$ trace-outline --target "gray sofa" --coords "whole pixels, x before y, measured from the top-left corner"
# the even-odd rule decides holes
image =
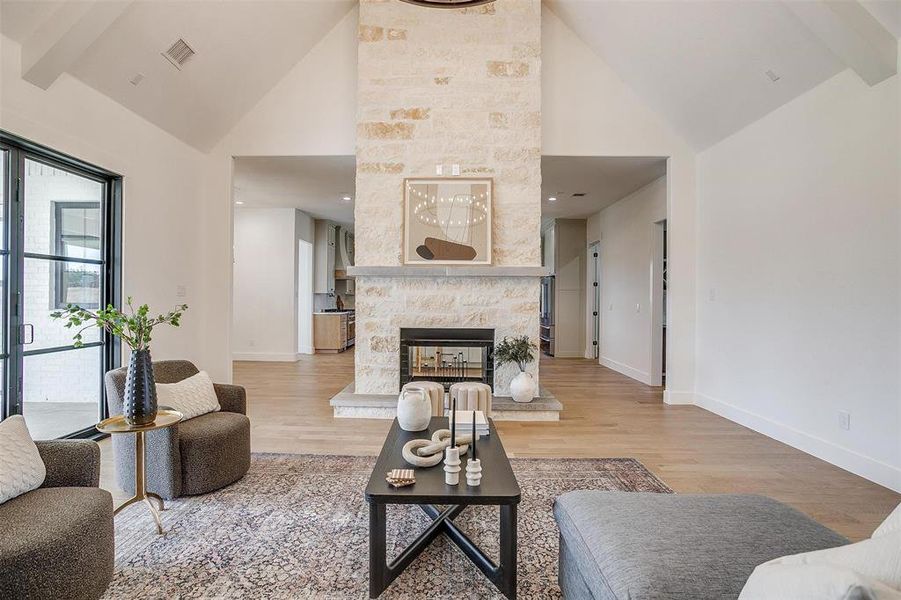
[[[243,387],[224,384],[213,384],[222,410],[196,417],[173,426],[146,433],[146,471],[147,489],[167,499],[185,495],[203,494],[219,489],[242,478],[250,467],[250,423],[246,414],[246,395]],[[114,450],[117,480],[120,487],[129,493],[134,493],[134,464],[135,442],[133,435],[113,435],[112,440]],[[197,367],[187,360],[154,361],[153,368],[156,383],[175,383],[198,373]],[[106,373],[105,380],[110,415],[121,414],[127,369],[123,367]]]
[[[554,513],[560,532],[559,581],[564,597],[569,600],[724,600],[737,597],[754,568],[761,563],[781,556],[843,545],[848,540],[790,507],[769,498],[751,495],[689,495],[588,491],[575,491],[563,495],[555,501]]]
[[[100,450],[96,442],[85,440],[36,441],[38,449],[46,467],[46,477],[41,487],[0,505],[0,599],[42,599],[75,600],[100,598],[112,579],[114,564],[113,500],[110,493],[99,488]]]

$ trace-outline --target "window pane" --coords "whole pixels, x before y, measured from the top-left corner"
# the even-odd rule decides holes
[[[51,313],[71,303],[92,310],[97,308],[101,297],[101,267],[97,265],[33,258],[26,258],[23,283],[24,299],[24,323],[33,327],[33,343],[28,343],[31,339],[31,328],[27,326],[24,333],[25,351],[42,348],[72,345],[77,328],[65,328],[65,321],[52,319]],[[82,333],[84,343],[100,341],[100,330],[92,326]]]
[[[25,252],[66,256],[99,260],[101,256],[101,204],[104,193],[104,184],[69,172],[34,161],[26,160],[25,200]]]
[[[25,357],[23,369],[23,413],[32,436],[36,439],[53,439],[91,426],[99,422],[101,393],[100,382],[101,356],[102,347],[94,347]]]
[[[9,175],[10,171],[9,158],[9,152],[3,149],[0,153],[0,249],[7,249],[6,220],[6,209],[10,192],[9,187]]]

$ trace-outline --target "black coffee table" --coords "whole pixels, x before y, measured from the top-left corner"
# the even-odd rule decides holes
[[[402,488],[393,488],[385,480],[386,473],[395,468],[411,468],[401,455],[402,446],[409,440],[430,438],[434,430],[450,428],[446,417],[432,417],[428,431],[408,432],[402,430],[395,418],[364,493],[370,508],[370,598],[377,598],[405,568],[441,534],[446,534],[501,592],[511,600],[516,598],[517,578],[517,506],[520,501],[520,489],[493,422],[489,419],[490,435],[478,439],[477,454],[483,469],[483,477],[479,487],[469,487],[465,480],[465,466],[468,455],[461,457],[460,483],[456,487],[445,484],[443,463],[431,468],[415,468],[416,484]],[[386,554],[386,508],[387,504],[417,504],[433,521],[413,543],[389,563]],[[498,505],[500,510],[500,546],[499,565],[495,563],[452,521],[469,505]],[[444,511],[434,505],[445,505]]]

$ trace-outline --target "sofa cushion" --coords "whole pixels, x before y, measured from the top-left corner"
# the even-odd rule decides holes
[[[901,505],[900,503],[877,528],[872,535],[873,538],[879,537],[894,532],[901,532]]]
[[[113,502],[110,493],[102,489],[87,487],[55,487],[35,490],[11,500],[0,507],[0,521],[3,533],[0,537],[0,598],[52,598],[57,599],[98,598],[112,578],[114,561]]]
[[[573,560],[594,597],[637,600],[654,599],[719,599],[736,598],[756,565],[780,556],[846,544],[846,539],[784,504],[764,497],[745,495],[680,495],[618,492],[578,491],[565,494],[555,501],[554,514]]]
[[[46,469],[37,447],[30,435],[24,418],[20,415],[13,415],[0,422],[0,504],[37,488],[41,486],[46,476]]]
[[[210,376],[203,370],[194,375],[175,383],[156,383],[157,400],[160,407],[164,407],[181,412],[185,420],[191,419],[198,416],[220,410],[220,405]]]
[[[781,597],[816,598],[841,600],[850,588],[865,586],[876,590],[878,585],[897,593],[901,592],[901,530],[843,546],[781,557],[767,562],[756,568],[741,593],[741,600],[752,600]],[[786,589],[790,581],[795,586],[790,594]]]
[[[250,421],[245,415],[227,412],[215,412],[206,414],[178,424],[178,435],[182,474],[181,493],[189,495],[205,493],[222,487],[240,479],[250,467]]]

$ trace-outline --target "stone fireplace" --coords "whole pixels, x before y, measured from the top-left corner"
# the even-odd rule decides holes
[[[358,394],[396,394],[404,378],[400,356],[405,331],[428,328],[492,330],[495,342],[506,336],[527,335],[537,342],[539,313],[541,185],[540,52],[540,0],[507,0],[465,9],[429,10],[395,0],[362,0],[359,10],[357,168],[355,212],[357,342],[354,391]],[[452,176],[457,165],[461,176],[494,178],[492,266],[405,266],[403,259],[403,181],[405,177],[434,177],[440,164],[444,176]],[[484,367],[496,395],[506,396],[516,368],[508,365],[494,371]],[[537,380],[538,363],[530,367]]]

